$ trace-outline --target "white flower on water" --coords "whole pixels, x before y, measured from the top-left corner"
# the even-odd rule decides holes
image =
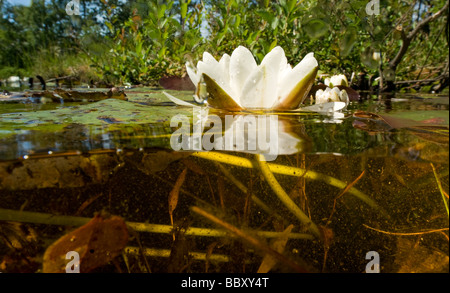
[[[190,63],[186,64],[187,73],[197,89],[195,99],[200,100],[207,95],[207,102],[211,107],[230,110],[255,109],[286,110],[297,109],[306,97],[314,82],[318,69],[318,64],[312,53],[307,54],[299,64],[292,68],[288,63],[283,49],[277,46],[264,57],[261,64],[257,64],[251,52],[243,46],[238,46],[230,56],[225,53],[219,61],[206,51],[203,55],[203,60],[198,62],[196,68]]]
[[[340,90],[338,87],[330,88],[328,87],[324,90],[320,89],[316,91],[315,96],[315,103],[317,104],[321,104],[331,102],[344,102],[347,106],[349,103],[349,98],[347,93],[344,89]]]
[[[339,75],[335,75],[330,78],[326,78],[323,83],[329,87],[343,86],[347,86],[348,88],[348,81],[345,75],[341,74]]]

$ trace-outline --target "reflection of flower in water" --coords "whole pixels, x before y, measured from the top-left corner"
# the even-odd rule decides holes
[[[265,56],[260,65],[257,64],[252,54],[247,48],[240,46],[233,51],[231,56],[225,53],[219,62],[210,54],[206,52],[203,55],[203,60],[198,62],[196,69],[189,61],[186,65],[187,72],[192,81],[197,88],[196,101],[207,96],[207,103],[212,107],[230,110],[255,109],[296,109],[306,97],[315,79],[318,69],[318,64],[312,53],[307,54],[300,63],[293,68],[288,64],[284,51],[280,46],[276,47]],[[206,93],[201,91],[206,87]]]
[[[214,143],[215,150],[238,151],[256,154],[263,154],[268,161],[275,160],[278,155],[288,155],[296,153],[302,150],[302,140],[295,134],[289,131],[290,127],[288,120],[279,120],[277,115],[239,115],[231,116],[227,115],[225,118],[225,130],[222,136],[218,136]],[[212,118],[217,121],[218,118]]]
[[[181,115],[174,116],[171,120],[171,127],[179,127],[172,135],[171,138],[171,148],[177,151],[182,150],[209,151],[213,150],[222,151],[233,151],[257,154],[263,154],[268,161],[275,160],[278,155],[287,155],[296,153],[302,150],[305,142],[298,136],[290,131],[291,127],[289,120],[279,120],[278,115],[227,115],[220,117],[216,115],[208,115],[208,111],[203,111],[207,108],[194,107],[192,125],[188,117]],[[182,123],[181,128],[178,123]]]

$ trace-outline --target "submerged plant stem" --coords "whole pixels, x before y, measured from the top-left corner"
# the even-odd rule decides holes
[[[268,167],[268,164],[265,160],[264,155],[257,154],[256,159],[263,175],[272,189],[278,197],[288,209],[290,211],[300,220],[302,224],[306,225],[309,231],[318,238],[320,238],[320,233],[318,228],[314,222],[293,202],[289,196],[284,190]]]
[[[142,251],[139,247],[135,247],[129,246],[130,247],[125,247],[124,252],[127,254],[138,255],[142,252],[143,255],[149,257],[160,257],[169,258],[171,253],[171,249],[148,248],[143,248]],[[189,256],[196,260],[210,261],[219,262],[229,262],[230,260],[229,256],[220,254],[215,254],[207,255],[206,253],[194,252],[189,252]]]
[[[434,166],[431,162],[430,164],[431,166],[439,188],[444,204],[444,205],[446,209],[448,217],[449,215],[449,209],[445,194],[438,176]]]
[[[334,214],[336,206],[337,200],[341,197],[351,188],[361,179],[365,172],[365,169],[356,179],[346,186],[346,188],[339,193],[338,196],[336,196],[334,200],[333,205],[332,211],[329,217],[327,223],[331,222],[332,215]]]
[[[217,165],[224,175],[233,183],[246,195],[248,190],[246,186],[232,175],[231,172],[222,165],[218,163],[217,164]],[[278,218],[282,218],[277,214],[269,207],[257,197],[253,195],[252,194],[251,199],[251,200],[266,212],[270,215],[273,215]]]
[[[196,206],[192,207],[192,211],[204,217],[227,230],[245,242],[256,248],[264,253],[269,255],[273,257],[279,261],[285,264],[296,271],[300,273],[305,273],[307,271],[294,262],[288,258],[269,247],[268,245],[262,242],[234,226],[222,220],[200,208]]]
[[[448,228],[444,228],[428,230],[424,231],[414,232],[391,232],[378,229],[371,227],[365,224],[363,224],[363,226],[369,229],[382,233],[391,235],[402,236],[412,236],[426,234],[444,231],[448,231],[450,229]]]
[[[269,170],[273,173],[292,176],[301,177],[312,180],[320,180],[330,185],[343,190],[347,185],[346,183],[335,178],[313,171],[300,168],[271,163],[267,163]],[[252,168],[254,167],[250,159],[217,152],[209,152],[195,152],[191,155],[201,158],[245,168]],[[347,192],[355,196],[373,208],[381,212],[384,216],[388,217],[385,211],[384,211],[370,198],[365,194],[354,187],[352,187]]]
[[[22,211],[13,210],[0,208],[0,221],[24,222],[28,223],[67,226],[81,226],[89,222],[91,218],[84,217],[68,216],[56,215],[45,213]],[[168,225],[133,222],[126,222],[127,226],[138,232],[173,234],[173,226]],[[188,227],[186,231],[185,235],[192,236],[217,237],[225,237],[229,234],[224,230],[195,227]],[[275,238],[280,237],[281,232],[265,231],[257,231],[257,235],[264,238]],[[294,233],[290,233],[288,238],[295,239],[313,240],[315,238],[310,234]]]

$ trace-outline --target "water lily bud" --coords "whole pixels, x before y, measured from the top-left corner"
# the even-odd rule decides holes
[[[331,77],[330,79],[330,83],[331,83],[333,87],[341,85],[344,86],[348,86],[348,81],[345,75],[341,74],[340,75],[336,75]]]
[[[325,92],[321,89],[317,90],[315,94],[315,98],[316,104],[325,103],[326,101],[322,100],[325,98],[324,93]]]
[[[349,98],[347,92],[344,90],[339,90],[339,88],[335,87],[331,89],[331,88],[328,87],[324,90],[319,89],[315,94],[315,103],[318,104],[332,102],[345,102],[347,105],[349,102]]]
[[[348,105],[350,101],[349,98],[349,97],[346,90],[344,88],[342,91],[341,89],[340,96],[340,101],[344,102]]]
[[[333,102],[340,101],[340,90],[338,88],[334,87],[330,92],[329,102]]]
[[[348,86],[348,81],[345,75],[341,74],[339,75],[335,75],[330,78],[326,78],[324,81],[324,84],[331,88],[334,87],[342,85],[343,86]]]

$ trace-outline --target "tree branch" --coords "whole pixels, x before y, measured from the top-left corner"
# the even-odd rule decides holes
[[[449,1],[447,1],[443,7],[439,11],[428,17],[419,22],[415,29],[414,29],[407,34],[402,31],[402,44],[398,52],[394,58],[389,63],[389,67],[395,71],[397,66],[401,61],[403,57],[406,53],[410,44],[413,39],[424,26],[430,22],[433,21],[443,15],[445,11],[449,9]]]
[[[410,32],[407,37],[410,39],[413,39],[418,32],[428,23],[436,19],[442,15],[449,7],[449,2],[448,0],[445,4],[439,11],[432,15],[424,19],[420,22],[418,24],[415,29]]]

